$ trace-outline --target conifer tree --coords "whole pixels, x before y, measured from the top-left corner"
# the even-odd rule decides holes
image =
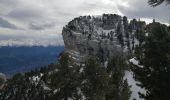
[[[124,28],[126,40],[126,44],[128,47],[129,48],[130,48],[130,44],[129,35],[128,22],[127,17],[125,15],[123,18]]]
[[[101,66],[101,65],[97,59],[92,57],[93,58],[89,58],[89,59],[86,63],[84,71],[84,77],[85,81],[83,83],[83,88],[82,86],[83,91],[86,96],[87,99],[94,100],[105,100],[105,96],[108,90],[108,86],[109,76],[107,73],[105,68]]]
[[[145,95],[143,95],[146,100],[169,100],[170,98],[169,96],[170,92],[170,81],[167,80],[170,80],[169,76],[170,74],[170,63],[167,56],[170,50],[170,35],[167,30],[167,27],[158,23],[151,23],[153,24],[149,24],[148,27],[149,35],[145,42],[144,49],[144,55],[142,59],[144,66],[144,68],[140,68],[136,67],[135,70],[135,74],[138,80],[140,80],[142,84],[140,86],[145,88],[147,90],[147,94]]]
[[[110,91],[107,95],[107,99],[105,100],[129,100],[131,94],[130,87],[129,85],[128,87],[128,84],[126,80],[124,81],[123,79],[125,67],[124,68],[125,64],[123,58],[120,56],[116,56],[118,57],[113,57],[111,61],[110,59],[108,66],[107,67],[107,72],[110,73],[111,77],[110,76],[111,80],[109,82],[110,86],[109,91]]]
[[[63,100],[61,99],[68,100],[68,98],[74,98],[75,96],[78,97],[76,92],[78,91],[76,90],[80,82],[77,81],[79,81],[78,77],[79,79],[79,74],[76,70],[76,66],[73,66],[73,64],[71,64],[71,60],[68,55],[69,54],[66,53],[62,54],[59,58],[59,63],[57,69],[58,71],[52,74],[51,79],[51,85],[54,90],[58,90],[53,97],[54,98],[58,100]]]
[[[124,46],[124,42],[122,29],[122,24],[120,20],[118,23],[118,24],[116,32],[117,32],[117,37],[122,47]]]
[[[121,93],[121,100],[129,100],[130,96],[131,96],[131,92],[130,87],[128,84],[127,80],[124,80]]]

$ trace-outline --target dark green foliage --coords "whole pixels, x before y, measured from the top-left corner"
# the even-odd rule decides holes
[[[145,39],[145,34],[143,30],[145,29],[137,29],[136,33],[136,37],[139,41],[139,46],[141,46]]]
[[[140,86],[146,88],[147,92],[147,94],[142,96],[147,100],[169,100],[170,98],[169,96],[170,92],[170,76],[169,78],[170,72],[170,63],[167,55],[169,55],[170,47],[170,33],[168,33],[167,28],[166,26],[159,23],[153,23],[148,25],[147,29],[149,33],[149,35],[146,39],[145,43],[143,46],[143,51],[142,53],[137,55],[143,63],[144,67],[145,68],[139,68],[135,67],[134,71],[137,78],[143,84],[140,84]],[[143,52],[143,56],[142,54]]]
[[[140,60],[141,60],[141,58],[143,55],[143,45],[145,42],[146,35],[145,37],[146,32],[145,31],[146,27],[146,23],[141,21],[139,21],[135,24],[139,27],[136,28],[135,37],[139,42],[139,45],[135,45],[134,47],[135,51],[134,49],[136,57]]]
[[[139,60],[141,61],[139,62],[142,62],[143,54],[143,47],[139,46],[136,46],[134,52],[135,57]]]
[[[137,21],[138,20],[134,19],[130,21],[129,28],[129,29],[132,34],[132,31],[137,29]]]
[[[107,72],[110,73],[111,77],[112,76],[110,81],[109,84],[111,84],[110,91],[109,95],[108,93],[107,96],[107,100],[129,100],[130,96],[131,93],[130,88],[127,84],[126,81],[123,80],[124,73],[125,67],[123,66],[126,66],[124,61],[126,61],[120,56],[116,56],[118,57],[113,57],[111,61],[110,59],[107,69]],[[125,92],[126,91],[128,92]]]
[[[129,100],[131,94],[130,87],[128,84],[127,80],[124,80],[123,84],[122,88],[123,86],[121,93],[122,94],[120,98],[122,98],[119,100]]]
[[[170,4],[170,0],[148,0],[149,5],[150,5],[154,7],[159,5],[163,3],[163,2],[167,2],[165,3]]]
[[[133,51],[135,47],[134,42],[135,44],[135,36],[137,28],[137,25],[138,23],[136,19],[132,19],[134,20],[131,20],[129,26],[128,27],[130,34],[131,32],[131,37],[130,37],[132,41],[131,42],[130,44],[132,44],[132,49]]]
[[[105,100],[105,96],[107,93],[109,89],[109,74],[107,73],[105,68],[101,66],[101,65],[97,59],[95,58],[90,58],[86,63],[84,70],[84,81],[82,85],[84,86],[82,88],[84,93],[87,98],[87,99],[94,100]]]
[[[63,100],[61,99],[67,100],[69,98],[77,98],[78,100],[77,88],[80,84],[79,80],[80,76],[80,75],[77,69],[79,69],[75,66],[72,66],[71,61],[71,60],[68,55],[69,54],[62,54],[59,59],[59,63],[57,67],[57,72],[54,72],[51,76],[51,86],[54,90],[57,89],[58,91],[54,94],[53,98],[57,99],[58,100]]]
[[[32,71],[24,74],[16,74],[14,77],[7,81],[7,85],[5,86],[3,91],[0,91],[0,100],[66,100],[70,99],[77,100],[82,100],[83,97],[87,100],[129,100],[130,92],[129,87],[126,81],[123,80],[124,71],[123,68],[124,64],[122,61],[121,57],[116,57],[110,61],[109,60],[109,65],[104,67],[103,65],[98,58],[94,57],[90,57],[82,67],[81,63],[80,65],[74,63],[67,53],[64,53],[60,55],[60,56],[57,64],[51,64],[47,67],[42,68],[39,70]]]
[[[38,85],[36,86],[32,84],[28,78],[25,78],[22,74],[19,74],[15,75],[12,79],[8,80],[7,84],[9,85],[5,86],[4,92],[3,90],[1,93],[0,100],[22,100],[20,99],[28,100],[26,99],[30,98],[30,100],[35,100],[40,99],[44,100],[42,99],[45,95],[45,94],[42,88]]]
[[[116,32],[117,32],[117,37],[122,47],[124,46],[123,34],[122,29],[121,21],[119,21],[118,24]]]
[[[128,48],[130,48],[130,44],[129,35],[128,22],[126,15],[125,17],[124,15],[123,20],[124,28],[126,40],[126,45],[127,43]]]
[[[2,79],[0,76],[0,87],[4,82],[3,77]]]

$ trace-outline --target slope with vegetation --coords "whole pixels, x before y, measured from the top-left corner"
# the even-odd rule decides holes
[[[130,95],[131,93],[128,84],[126,80],[123,80],[124,70],[123,72],[124,67],[123,64],[125,64],[121,58],[117,59],[113,59],[108,65],[107,67],[104,67],[97,58],[93,57],[89,57],[89,59],[84,63],[86,64],[79,65],[73,64],[72,60],[67,53],[63,53],[59,58],[59,60],[57,64],[52,64],[47,67],[49,68],[42,68],[39,70],[34,71],[23,74],[18,74],[16,75],[12,78],[8,80],[3,90],[0,91],[0,100],[129,100]]]

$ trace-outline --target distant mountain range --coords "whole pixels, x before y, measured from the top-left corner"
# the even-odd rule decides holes
[[[0,47],[6,46],[10,47],[8,46],[12,47],[15,46],[19,47],[24,46],[30,47],[35,46],[41,46],[45,47],[52,46],[62,46],[63,44],[62,38],[60,39],[55,39],[57,38],[51,39],[52,38],[47,39],[49,38],[45,39],[33,39],[35,38],[31,39],[20,38],[18,39],[3,39],[1,36],[0,38]]]
[[[8,76],[10,76],[14,74],[19,72],[23,72],[31,70],[37,68],[41,68],[39,67],[45,66],[51,63],[55,63],[57,60],[58,55],[64,50],[64,47],[62,46],[50,46],[46,47],[40,46],[27,47],[22,46],[20,47],[1,47],[0,50],[0,72],[6,74]]]

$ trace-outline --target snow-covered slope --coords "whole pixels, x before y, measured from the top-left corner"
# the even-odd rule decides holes
[[[146,90],[143,88],[142,88],[136,84],[140,84],[140,82],[136,81],[133,76],[135,74],[131,71],[125,71],[125,74],[124,79],[127,79],[128,83],[131,87],[130,89],[132,92],[132,93],[129,100],[136,100],[134,99],[139,100],[145,100],[142,98],[140,98],[138,93],[140,92],[141,93],[146,94]]]

